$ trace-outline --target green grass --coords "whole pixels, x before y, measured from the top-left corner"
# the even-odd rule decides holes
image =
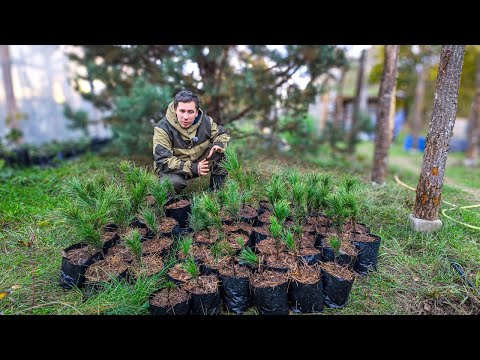
[[[453,260],[461,264],[472,283],[480,278],[480,260],[479,231],[469,229],[443,217],[443,228],[434,234],[416,233],[409,228],[407,218],[413,208],[415,193],[397,184],[390,175],[398,171],[405,183],[415,187],[419,174],[400,168],[391,167],[386,188],[373,188],[369,186],[371,161],[368,152],[368,144],[361,144],[355,162],[344,159],[332,159],[328,151],[302,158],[259,156],[253,159],[240,158],[245,168],[255,170],[261,182],[266,183],[273,173],[286,168],[304,171],[311,170],[332,174],[335,185],[344,173],[357,174],[364,181],[358,190],[365,203],[358,220],[367,224],[373,232],[382,238],[377,272],[355,279],[347,306],[340,310],[325,309],[324,314],[476,314],[480,313],[480,299],[462,280],[448,262]],[[141,279],[131,284],[119,281],[106,284],[104,290],[86,298],[79,289],[63,291],[58,284],[61,259],[60,250],[76,241],[70,230],[53,216],[58,206],[70,200],[60,191],[64,180],[72,176],[90,176],[100,170],[114,171],[121,158],[88,155],[77,160],[63,163],[56,168],[15,170],[3,169],[0,173],[0,291],[15,288],[10,295],[0,301],[0,310],[8,314],[148,314],[148,296],[162,285],[162,273],[148,279]],[[471,205],[475,197],[457,187],[444,185],[443,199],[461,206]],[[456,210],[449,213],[453,218],[480,226],[480,208],[468,210]],[[198,180],[194,180],[187,189],[190,193],[198,191]],[[208,176],[199,183],[203,190],[208,189]],[[256,308],[250,308],[246,314],[257,314]],[[33,247],[24,246],[33,237]]]

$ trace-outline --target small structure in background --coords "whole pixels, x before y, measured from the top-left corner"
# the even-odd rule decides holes
[[[86,111],[90,119],[100,120],[103,116],[73,88],[69,82],[72,66],[65,54],[68,45],[6,45],[9,47],[10,67],[13,90],[18,111],[25,115],[24,119],[18,122],[19,129],[23,132],[23,143],[38,145],[56,140],[78,139],[82,136],[82,132],[78,130],[72,130],[68,128],[69,121],[64,114],[64,104],[70,105],[73,109]],[[6,121],[8,111],[3,77],[0,72],[0,138],[6,136],[9,131],[9,127]],[[94,125],[89,125],[89,133],[92,138],[98,138],[102,139],[110,137],[110,130],[99,122]],[[86,92],[90,91],[88,81],[80,91]]]
[[[455,121],[453,132],[449,148],[449,152],[465,152],[467,148],[467,132],[468,118],[463,118],[457,117]],[[411,151],[413,143],[413,135],[409,134],[405,136],[403,144],[403,149],[406,151]],[[425,147],[425,136],[418,136],[418,151],[423,152]]]

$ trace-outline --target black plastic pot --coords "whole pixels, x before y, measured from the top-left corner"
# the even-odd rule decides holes
[[[191,315],[218,315],[220,312],[221,299],[219,289],[218,291],[218,287],[216,293],[201,294],[197,294],[191,293]]]
[[[340,250],[340,254],[337,256],[336,260],[337,264],[341,265],[342,266],[346,266],[350,269],[353,269],[356,263],[357,259],[357,257],[355,256],[349,255]]]
[[[346,279],[340,278],[330,274],[327,272],[322,270],[322,274],[324,295],[324,303],[330,308],[342,308],[346,305],[354,280],[348,281]]]
[[[298,258],[302,261],[306,263],[308,265],[314,265],[321,261],[322,257],[322,253],[320,250],[319,253],[310,255],[298,255]]]
[[[269,211],[271,210],[269,206],[270,206],[269,202],[265,200],[261,200],[260,202],[259,200],[259,205],[257,210],[258,216],[259,216],[265,212],[265,211]]]
[[[117,232],[115,235],[110,239],[104,242],[102,248],[103,253],[106,254],[108,251],[108,249],[116,245],[118,241],[120,238]]]
[[[60,273],[60,278],[59,283],[62,288],[66,289],[70,289],[75,286],[80,288],[84,285],[85,281],[85,273],[88,267],[89,266],[96,261],[103,259],[103,253],[99,251],[93,255],[83,264],[77,265],[70,262],[67,258],[63,257],[62,258]],[[87,244],[83,243],[78,243],[64,249],[65,252],[75,249],[82,248],[88,246]]]
[[[179,237],[193,232],[193,229],[189,227],[188,226],[184,228],[180,227],[180,225],[175,225],[172,229],[170,236],[172,239],[177,238]]]
[[[249,223],[247,224],[253,225],[257,219],[258,211],[249,205],[242,205],[241,209],[240,207],[240,211],[241,211],[248,208],[254,212],[255,212],[255,214],[247,217],[248,216],[240,216],[240,221],[244,223]]]
[[[111,224],[108,224],[104,226],[104,230],[110,232],[116,231],[118,228],[119,227],[115,224],[113,223],[109,223]]]
[[[129,225],[129,227],[134,228],[148,228],[146,224],[137,219],[134,219]]]
[[[268,236],[265,234],[263,234],[254,230],[253,230],[251,235],[250,236],[250,240],[251,248],[253,249],[257,244],[263,240],[267,239]]]
[[[249,305],[251,300],[250,292],[249,277],[238,277],[218,275],[221,280],[221,294],[223,298],[223,302],[228,312],[232,312],[238,315],[242,314],[246,309]]]
[[[188,227],[189,223],[188,221],[188,217],[191,212],[191,202],[190,200],[186,198],[181,198],[183,199],[177,199],[176,201],[184,200],[188,200],[189,204],[184,206],[184,207],[173,209],[166,208],[165,213],[167,217],[171,217],[177,220],[178,223],[181,228],[185,228]]]
[[[255,303],[260,315],[289,315],[288,302],[288,295],[287,291],[288,285],[288,281],[286,281],[279,285],[271,287],[256,287],[252,285],[253,295]]]
[[[378,254],[381,238],[376,235],[371,234],[368,236],[375,238],[375,241],[371,242],[365,242],[353,241],[354,246],[356,247],[359,252],[357,256],[357,260],[354,267],[355,271],[362,275],[367,275],[369,271],[376,271],[377,269]]]
[[[149,303],[149,310],[151,315],[188,315],[190,308],[190,303],[191,299],[190,296],[187,300],[173,305],[174,306],[164,306],[162,307],[153,305],[150,301]],[[150,299],[155,296],[158,291],[150,295]]]
[[[322,311],[324,306],[323,288],[322,279],[321,277],[316,283],[312,284],[306,284],[292,280],[289,287],[289,300],[290,308],[293,312],[300,313],[317,313]]]

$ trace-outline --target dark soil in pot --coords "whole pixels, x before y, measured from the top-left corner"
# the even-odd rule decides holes
[[[154,293],[150,296],[149,303],[149,310],[151,315],[186,315],[189,313],[189,309],[190,295],[187,291],[180,287],[177,287],[173,289],[163,289]]]
[[[191,315],[218,315],[220,312],[221,299],[219,289],[219,278],[215,275],[208,275],[206,276],[199,276],[198,278],[190,280],[184,287],[191,295]]]
[[[157,254],[162,257],[166,256],[168,252],[172,246],[173,240],[169,238],[161,237],[160,238],[156,237],[156,238],[148,240],[142,242],[142,257],[151,254]]]
[[[174,282],[177,286],[178,285],[188,282],[191,278],[191,275],[182,267],[182,263],[177,263],[172,267],[168,270],[166,276],[167,280]]]
[[[157,230],[157,233],[163,236],[168,237],[172,237],[172,231],[173,229],[178,223],[174,218],[166,217],[161,220]]]
[[[74,286],[80,288],[84,285],[85,279],[85,273],[88,267],[94,262],[103,259],[103,253],[100,251],[84,243],[78,243],[68,247],[61,251],[62,260],[60,272],[60,278],[59,283],[62,288],[66,289],[70,289]]]
[[[184,198],[176,201],[170,204],[165,207],[165,212],[167,217],[171,217],[177,220],[179,226],[183,228],[188,227],[188,216],[191,212],[191,200]]]

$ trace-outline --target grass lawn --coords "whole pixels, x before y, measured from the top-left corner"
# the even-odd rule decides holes
[[[443,228],[434,234],[414,233],[408,226],[407,218],[416,197],[414,192],[399,185],[389,176],[386,187],[374,189],[369,186],[369,171],[371,164],[367,145],[360,146],[357,158],[353,161],[334,159],[326,152],[303,159],[260,157],[252,161],[242,158],[243,167],[257,170],[262,181],[269,179],[272,173],[285,168],[311,169],[332,173],[335,177],[347,172],[357,174],[364,182],[360,190],[365,202],[359,221],[366,223],[382,240],[379,253],[378,272],[355,279],[347,306],[341,310],[325,309],[324,314],[480,314],[480,297],[466,285],[451,265],[450,260],[459,263],[478,290],[480,281],[480,261],[479,230],[471,229],[442,217]],[[58,284],[61,259],[60,250],[78,241],[55,216],[56,207],[70,200],[61,192],[63,180],[72,176],[90,176],[100,170],[114,171],[121,158],[88,154],[82,158],[47,169],[0,170],[0,285],[0,291],[14,288],[10,295],[0,300],[0,310],[6,314],[148,314],[148,295],[157,288],[162,274],[130,285],[115,281],[99,294],[86,299],[80,290],[64,291]],[[474,204],[476,196],[455,186],[444,185],[443,199],[460,206]],[[456,211],[449,214],[480,228],[480,209]],[[465,178],[457,168],[446,173],[464,186],[480,188],[480,177]],[[401,180],[415,188],[418,179],[418,174],[404,169]],[[197,191],[198,181],[189,186],[189,192]],[[204,190],[208,187],[208,179],[204,179],[200,185]],[[391,174],[402,169],[392,166]],[[33,237],[33,247],[25,246]],[[247,314],[255,314],[256,310],[249,310]]]

